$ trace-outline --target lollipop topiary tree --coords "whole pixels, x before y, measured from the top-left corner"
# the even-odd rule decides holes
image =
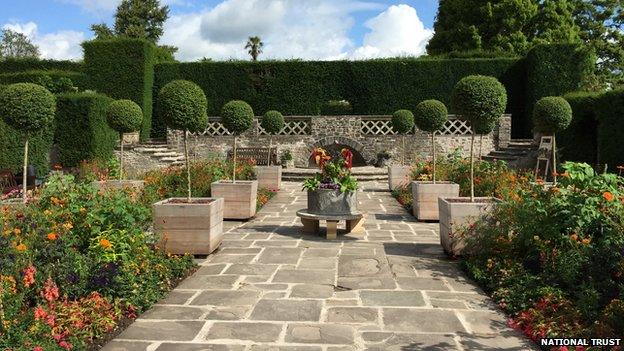
[[[18,83],[7,86],[0,91],[0,115],[7,125],[22,133],[24,140],[24,159],[22,184],[23,188],[23,200],[25,204],[27,200],[27,178],[28,156],[29,139],[34,135],[43,129],[51,126],[53,122],[56,108],[55,98],[53,94],[42,86],[30,83]]]
[[[470,182],[471,186],[470,195],[471,202],[474,202],[474,142],[476,133],[482,134],[486,134],[491,132],[505,110],[507,102],[507,96],[505,87],[494,77],[477,75],[473,75],[462,78],[456,85],[453,91],[451,99],[455,110],[461,119],[469,122],[472,130],[471,138],[470,159]]]
[[[402,146],[403,152],[401,164],[405,166],[405,157],[407,152],[405,148],[405,136],[413,130],[414,126],[414,116],[412,112],[408,110],[402,109],[394,112],[392,116],[392,126],[394,131],[402,136]]]
[[[253,125],[254,114],[253,110],[249,104],[241,100],[234,100],[227,103],[222,107],[221,114],[223,124],[233,135],[233,158],[234,168],[232,181],[236,183],[236,166],[237,156],[236,152],[237,136],[248,130]]]
[[[265,113],[262,118],[260,124],[263,129],[269,134],[269,151],[268,155],[267,166],[271,166],[271,156],[272,140],[272,136],[277,134],[283,129],[285,124],[283,115],[279,111],[271,110]]]
[[[533,114],[533,120],[536,131],[548,135],[552,135],[552,141],[553,183],[557,184],[556,144],[555,133],[564,130],[569,126],[572,119],[572,109],[569,103],[563,97],[557,97],[551,96],[549,97],[544,97],[537,101],[534,107]]]
[[[418,104],[415,110],[414,117],[416,126],[422,130],[431,133],[432,153],[432,178],[434,185],[436,182],[436,161],[435,138],[435,133],[441,129],[448,120],[448,111],[445,105],[441,102],[437,100],[425,100]]]
[[[120,170],[119,179],[122,180],[123,178],[124,145],[123,134],[137,131],[141,129],[143,118],[143,113],[141,107],[131,100],[117,100],[111,103],[110,103],[107,109],[107,122],[110,127],[119,133],[120,139]]]
[[[183,80],[175,80],[165,85],[160,91],[158,95],[158,112],[169,128],[183,131],[185,161],[187,174],[187,186],[188,202],[191,202],[191,181],[188,151],[188,136],[189,132],[199,132],[205,130],[208,122],[207,111],[208,106],[206,97],[202,89],[194,83]]]

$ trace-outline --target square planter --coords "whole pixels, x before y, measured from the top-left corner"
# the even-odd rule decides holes
[[[142,180],[108,180],[104,181],[95,181],[91,184],[98,190],[104,190],[102,191],[111,190],[116,190],[129,189],[139,191],[139,192],[143,190],[145,182]]]
[[[134,132],[130,133],[124,133],[123,136],[123,141],[124,145],[134,145],[139,143],[140,141],[140,133],[138,132]]]
[[[392,165],[388,167],[388,176],[389,188],[391,191],[400,186],[408,185],[410,181],[410,176],[411,166]]]
[[[211,183],[211,196],[214,198],[224,198],[224,212],[223,217],[226,219],[247,219],[255,217],[257,201],[258,181],[237,181],[236,182],[228,181],[219,181]]]
[[[258,183],[258,187],[262,188],[273,189],[279,189],[281,186],[282,169],[281,166],[256,166],[255,169]]]
[[[491,210],[500,200],[490,197],[479,197],[475,198],[475,202],[470,202],[470,198],[466,197],[443,198],[441,196],[438,200],[439,211],[440,241],[445,251],[450,255],[460,255],[465,245],[465,238],[458,235],[458,231],[474,223],[479,216]]]
[[[220,198],[193,198],[194,203],[186,203],[186,198],[171,198],[153,204],[153,219],[155,232],[162,235],[162,243],[168,252],[174,254],[209,254],[218,248],[221,243],[223,235],[223,217],[224,201]]]
[[[411,185],[413,204],[413,215],[419,220],[439,220],[439,211],[438,198],[443,197],[448,198],[459,197],[459,185],[455,183],[447,181],[437,181],[435,184],[430,181],[413,181]]]
[[[315,190],[308,190],[307,195],[307,212],[319,215],[330,215],[334,216],[343,215],[350,215],[357,214],[357,191],[340,193],[340,191],[332,189],[317,189]]]
[[[19,209],[25,206],[24,202],[23,204],[23,200],[20,196],[20,198],[13,198],[0,201],[0,210],[4,209],[15,210]]]

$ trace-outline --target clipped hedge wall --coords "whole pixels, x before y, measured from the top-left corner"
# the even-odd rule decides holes
[[[108,104],[114,100],[102,94],[88,93],[70,93],[57,95],[56,133],[55,137],[59,150],[59,161],[65,167],[73,167],[78,165],[82,160],[93,159],[107,160],[111,157],[118,137],[117,133],[107,125],[106,114]]]
[[[595,109],[597,101],[601,95],[600,93],[586,92],[573,92],[563,96],[568,102],[572,108],[573,112],[572,120],[568,128],[562,131],[557,133],[557,145],[563,160],[582,162],[586,162],[590,164],[594,164],[598,163],[597,135],[598,129],[598,122]]]
[[[95,40],[83,43],[85,72],[89,78],[90,87],[115,99],[128,99],[134,101],[142,108],[144,116],[141,132],[141,140],[149,139],[152,122],[152,91],[154,76],[154,56],[155,46],[146,40],[125,38],[118,38],[109,40]]]
[[[24,152],[24,141],[21,134],[3,122],[0,117],[0,151],[0,169],[8,169],[15,173],[22,172]],[[50,153],[53,143],[54,132],[53,128],[47,128],[29,139],[29,164],[34,166],[36,170],[37,176],[41,177],[48,173],[50,169]]]
[[[87,77],[84,73],[75,71],[47,70],[31,70],[29,71],[5,73],[0,74],[0,84],[4,84],[7,85],[17,83],[31,83],[40,84],[46,76],[55,81],[61,78],[67,78],[71,80],[74,86],[83,90],[88,87]]]
[[[83,70],[83,66],[82,62],[68,61],[44,60],[28,58],[29,59],[12,59],[0,60],[0,73],[10,73],[27,71],[38,70],[48,70],[71,71],[80,72]]]
[[[329,100],[347,100],[352,106],[351,114],[390,114],[399,108],[414,109],[419,102],[428,99],[437,99],[448,105],[453,87],[463,77],[470,74],[479,74],[495,76],[506,86],[510,97],[507,110],[514,115],[514,128],[524,122],[525,89],[524,84],[525,69],[524,60],[517,58],[467,59],[435,59],[431,58],[413,59],[398,59],[362,61],[287,61],[162,63],[155,66],[154,92],[158,92],[168,82],[177,79],[191,80],[203,88],[209,102],[209,115],[216,116],[227,101],[240,99],[248,102],[259,116],[272,109],[278,110],[285,115],[318,115]],[[163,120],[154,117],[152,136],[163,137],[166,130]]]
[[[622,90],[610,91],[605,93],[599,97],[595,105],[596,115],[599,123],[598,130],[598,139],[599,161],[602,164],[607,164],[611,172],[616,172],[616,166],[624,166],[624,154],[622,144],[624,140],[624,89]]]

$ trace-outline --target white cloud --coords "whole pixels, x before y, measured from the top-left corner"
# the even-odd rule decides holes
[[[43,34],[39,33],[37,24],[33,22],[15,23],[5,24],[3,28],[12,30],[26,35],[39,49],[42,58],[62,60],[63,59],[78,60],[82,58],[82,49],[80,44],[87,39],[83,32],[72,31],[66,30]]]
[[[114,11],[122,0],[56,0],[63,3],[72,4],[78,6],[82,8],[86,11],[95,14],[102,12],[114,12]],[[160,2],[164,5],[186,5],[186,0],[163,0]]]
[[[198,12],[173,16],[167,21],[161,43],[179,47],[177,58],[184,61],[190,61],[205,57],[216,59],[245,59],[249,57],[243,47],[248,36],[259,35],[265,44],[261,58],[266,59],[276,58],[283,59],[297,58],[306,59],[336,59],[382,57],[402,55],[419,55],[423,53],[426,43],[432,34],[431,30],[425,29],[414,8],[404,5],[386,7],[375,2],[351,0],[338,1],[328,0],[226,0],[214,7]],[[353,15],[356,11],[385,9],[382,13],[366,22],[366,26],[371,31],[365,35],[363,47],[356,47],[348,34],[354,25]]]
[[[367,58],[397,56],[419,56],[425,53],[426,44],[433,35],[433,30],[425,28],[423,23],[419,18],[416,11],[413,7],[404,4],[390,6],[388,9],[377,16],[367,21],[366,25],[371,31],[365,35],[362,46],[355,50],[353,54],[353,58]]]

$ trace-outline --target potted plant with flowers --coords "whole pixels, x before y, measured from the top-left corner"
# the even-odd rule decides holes
[[[311,178],[304,181],[302,189],[307,190],[307,212],[320,215],[350,215],[357,214],[357,195],[358,183],[351,173],[353,154],[349,149],[342,149],[339,156],[333,157],[327,153],[327,151],[321,148],[313,149],[312,157],[319,168],[320,172],[318,172]]]
[[[153,204],[154,231],[162,235],[164,245],[167,251],[174,254],[209,254],[218,248],[222,240],[223,234],[223,216],[224,200],[220,198],[192,198],[192,192],[187,141],[189,132],[197,132],[205,129],[208,121],[207,114],[207,99],[201,88],[194,83],[182,80],[176,80],[165,85],[158,94],[158,111],[169,128],[183,131],[184,151],[186,164],[187,186],[187,198],[170,198]]]
[[[442,197],[438,198],[439,210],[440,236],[441,244],[446,252],[452,255],[459,255],[465,244],[465,237],[456,234],[460,228],[471,224],[482,214],[490,210],[499,200],[492,197],[475,197],[474,186],[474,143],[476,133],[485,134],[491,132],[505,110],[507,102],[506,88],[495,77],[476,75],[472,75],[462,78],[456,85],[452,94],[451,100],[455,110],[461,119],[469,122],[472,130],[470,153],[470,197]]]
[[[437,100],[425,100],[417,105],[415,112],[415,122],[418,128],[431,134],[432,158],[432,177],[431,181],[414,181],[411,183],[413,202],[413,215],[419,220],[439,220],[438,197],[459,197],[459,185],[455,183],[447,181],[438,181],[436,178],[436,162],[435,133],[442,128],[448,119],[448,112],[446,106],[441,102]]]
[[[406,135],[414,129],[414,116],[411,111],[402,109],[403,110],[397,110],[392,116],[392,127],[395,132],[401,135],[402,145],[401,164],[393,164],[388,166],[388,176],[389,188],[391,191],[400,186],[409,184],[410,166],[406,165],[405,162],[407,151],[405,143]]]
[[[269,134],[269,149],[266,166],[256,166],[256,171],[258,183],[258,186],[262,188],[275,189],[279,189],[281,185],[282,166],[271,165],[272,159],[272,153],[273,143],[272,145],[273,135],[277,134],[283,129],[285,124],[283,115],[280,112],[273,110],[265,112],[260,122],[261,127]]]

